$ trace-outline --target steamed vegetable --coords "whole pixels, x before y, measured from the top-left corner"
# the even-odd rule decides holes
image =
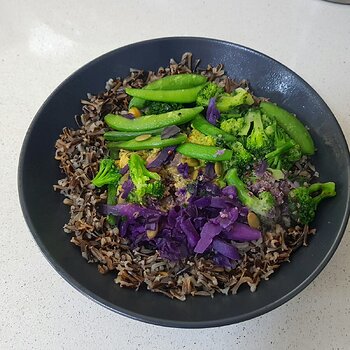
[[[223,149],[218,147],[189,143],[187,142],[177,147],[177,152],[178,152],[187,157],[203,160],[214,162],[219,161],[224,161],[232,159],[232,151],[227,149]]]
[[[263,113],[270,117],[275,119],[277,122],[300,147],[303,154],[311,155],[314,154],[315,150],[314,144],[310,134],[301,121],[297,119],[295,115],[292,114],[280,107],[274,104],[267,102],[261,102],[260,107]]]
[[[190,121],[204,109],[201,107],[196,107],[192,108],[186,108],[162,114],[156,115],[148,115],[137,118],[131,120],[119,115],[115,115],[111,114],[106,115],[104,119],[106,123],[110,128],[121,131],[142,131],[151,130],[168,126],[173,125],[180,125],[186,123]]]
[[[293,189],[289,193],[288,197],[289,201],[289,207],[290,213],[293,219],[297,222],[304,224],[308,224],[314,219],[316,212],[318,206],[321,201],[326,198],[333,197],[336,195],[335,184],[334,182],[328,182],[326,183],[317,183],[313,184],[308,187],[304,187],[304,186]]]
[[[99,170],[91,182],[97,187],[101,187],[105,185],[113,184],[117,184],[121,176],[119,172],[114,163],[114,159],[102,159],[100,162],[99,166]]]
[[[164,187],[161,181],[161,177],[156,173],[148,170],[145,165],[145,162],[138,154],[134,153],[130,156],[130,159],[128,163],[129,167],[130,177],[135,187],[135,188],[129,195],[129,197],[132,202],[136,202],[142,204],[146,195],[159,198],[163,196],[164,191]]]

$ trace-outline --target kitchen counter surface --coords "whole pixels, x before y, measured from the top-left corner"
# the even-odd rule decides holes
[[[91,1],[45,0],[29,1],[14,0],[0,2],[0,152],[1,156],[0,179],[1,206],[0,219],[2,225],[0,245],[0,349],[184,349],[192,350],[199,349],[349,349],[350,337],[350,242],[349,227],[335,255],[320,275],[301,293],[283,306],[258,318],[238,324],[214,329],[188,330],[163,328],[142,323],[116,314],[86,298],[61,278],[48,263],[34,241],[23,219],[18,200],[16,178],[20,148],[27,129],[34,115],[46,98],[60,82],[85,63],[104,53],[127,44],[151,38],[170,36],[204,36],[232,41],[258,50],[283,63],[303,77],[322,97],[333,111],[349,142],[350,136],[350,6],[315,0],[182,1]]]

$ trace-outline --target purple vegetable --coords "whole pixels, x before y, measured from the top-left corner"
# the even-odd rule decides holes
[[[238,260],[240,259],[240,256],[237,248],[231,244],[217,238],[213,239],[212,248],[218,252],[226,257],[231,259]]]
[[[237,191],[235,187],[233,186],[227,186],[222,189],[222,193],[223,195],[228,197],[232,199],[237,198]]]
[[[163,214],[160,211],[153,209],[146,208],[135,204],[118,204],[113,206],[111,205],[102,205],[102,212],[105,214],[112,214],[116,216],[124,216],[128,218],[129,220],[133,220],[139,217],[145,217],[143,218],[154,217],[159,217]]]
[[[122,188],[123,192],[121,196],[124,199],[126,199],[130,193],[134,188],[134,185],[130,178],[126,181],[122,184]]]
[[[232,226],[229,230],[225,231],[224,234],[227,239],[240,241],[242,242],[256,240],[260,238],[261,238],[261,233],[259,230],[252,228],[248,225],[236,222]]]
[[[221,229],[220,225],[209,222],[207,222],[203,227],[200,234],[200,238],[197,244],[194,249],[194,252],[198,253],[202,253],[209,247],[212,242],[213,238],[217,236],[221,232],[222,228]]]
[[[235,207],[229,210],[224,210],[220,212],[219,216],[212,220],[215,223],[219,225],[224,229],[227,229],[229,226],[234,224],[238,218],[238,212],[239,210]]]
[[[193,206],[194,205],[199,208],[206,208],[210,206],[211,202],[211,197],[202,197],[198,199],[193,202]]]
[[[206,114],[206,118],[208,121],[210,123],[216,126],[217,124],[217,122],[220,117],[220,113],[218,109],[216,107],[216,100],[215,98],[211,98],[209,102]]]
[[[234,268],[235,263],[232,263],[230,259],[223,255],[219,253],[216,253],[213,258],[213,262],[218,265],[221,266],[229,268]]]
[[[223,209],[228,207],[228,203],[225,199],[224,197],[211,197],[211,199],[210,206],[214,208],[219,208]]]
[[[160,166],[168,164],[173,158],[175,154],[175,152],[176,146],[169,146],[171,147],[167,147],[161,150],[156,158],[150,163],[147,166],[148,169],[161,167]]]
[[[177,126],[176,125],[172,125],[172,126],[167,127],[162,131],[161,135],[161,139],[168,139],[175,136],[179,133],[180,133],[181,129]]]
[[[131,113],[126,114],[122,115],[124,118],[131,119],[135,119],[135,116]]]
[[[120,169],[120,173],[121,175],[125,175],[129,170],[129,168],[128,164],[126,165],[122,168]]]
[[[215,170],[214,163],[210,162],[206,164],[204,174],[205,178],[210,181],[214,179],[216,176]]]
[[[267,169],[268,165],[267,161],[266,160],[262,160],[262,161],[258,163],[255,167],[254,171],[255,171],[256,176],[260,177],[263,176],[263,175]]]
[[[188,220],[183,221],[180,225],[181,228],[186,235],[188,243],[191,248],[194,248],[197,244],[200,238],[198,233],[191,221],[191,219],[186,219]]]
[[[177,167],[178,172],[181,174],[182,174],[183,178],[185,178],[185,179],[189,177],[189,167],[187,163],[180,163]]]

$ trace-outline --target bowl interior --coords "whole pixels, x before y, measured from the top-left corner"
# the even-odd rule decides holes
[[[322,269],[335,251],[345,229],[349,211],[349,153],[345,139],[331,111],[315,91],[295,73],[267,56],[241,46],[221,41],[201,38],[164,38],[137,43],[118,49],[98,58],[77,71],[60,85],[47,100],[37,114],[27,134],[22,149],[19,171],[19,192],[24,216],[33,235],[41,249],[55,269],[73,286],[100,303],[118,312],[144,321],[162,325],[180,327],[208,327],[238,322],[264,313],[282,304],[303,289]],[[315,225],[318,232],[308,247],[299,249],[292,257],[292,262],[281,267],[268,282],[262,282],[254,294],[245,287],[235,296],[217,296],[213,299],[203,298],[190,298],[185,302],[171,300],[161,295],[142,290],[136,292],[118,287],[113,281],[113,275],[101,276],[94,265],[88,264],[81,257],[80,250],[69,243],[70,236],[64,233],[62,228],[68,217],[68,208],[62,204],[63,197],[51,188],[62,176],[54,157],[54,144],[63,127],[75,127],[74,115],[81,113],[80,101],[88,92],[95,93],[102,91],[108,78],[128,75],[130,67],[152,70],[168,64],[170,57],[178,60],[185,51],[192,51],[194,58],[201,58],[201,65],[224,63],[228,75],[233,78],[249,80],[255,95],[268,97],[297,115],[310,129],[318,150],[314,162],[321,175],[321,181],[336,181],[338,197],[321,204]]]

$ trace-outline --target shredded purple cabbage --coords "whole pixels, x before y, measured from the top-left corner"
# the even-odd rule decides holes
[[[128,113],[121,116],[125,117],[123,118],[131,119],[135,119],[135,117],[132,113]]]
[[[208,107],[206,113],[206,118],[208,121],[210,123],[216,126],[217,124],[217,122],[220,117],[220,113],[218,109],[216,107],[216,98],[211,98],[209,102]]]
[[[189,178],[189,167],[187,163],[180,163],[177,167],[178,172],[186,179]]]
[[[126,199],[130,193],[134,188],[134,185],[130,178],[122,184],[122,191],[121,198]]]
[[[161,134],[161,139],[168,139],[175,136],[181,132],[181,130],[178,126],[174,125],[170,126],[165,128],[164,129]]]
[[[147,165],[147,168],[151,169],[152,168],[157,168],[161,166],[165,165],[172,161],[173,157],[174,158],[176,146],[168,146],[170,147],[163,148],[159,153],[155,159]]]

